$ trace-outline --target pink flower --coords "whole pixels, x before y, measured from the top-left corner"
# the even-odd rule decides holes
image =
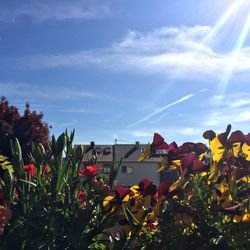
[[[90,165],[92,166],[87,166],[83,169],[78,171],[78,175],[81,176],[86,176],[90,178],[91,179],[95,177],[100,171],[100,166],[96,165]]]

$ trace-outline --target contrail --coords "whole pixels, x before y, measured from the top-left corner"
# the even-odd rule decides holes
[[[189,94],[179,99],[178,100],[168,104],[162,107],[158,108],[151,113],[139,120],[134,123],[129,125],[127,128],[131,128],[132,127],[143,122],[145,122],[149,120],[153,117],[163,112],[171,107],[176,105],[187,100],[191,98],[196,95],[194,93],[190,93],[192,94]]]

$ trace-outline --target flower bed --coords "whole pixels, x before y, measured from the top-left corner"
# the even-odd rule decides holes
[[[217,135],[214,131],[206,131],[203,135],[208,141],[209,147],[201,143],[193,143],[189,142],[179,146],[175,142],[167,143],[161,135],[155,133],[152,144],[148,145],[138,161],[142,161],[156,154],[161,158],[161,166],[158,171],[177,171],[179,178],[173,182],[164,181],[157,187],[150,179],[144,179],[139,183],[131,187],[118,187],[113,191],[112,186],[119,169],[121,162],[113,162],[109,178],[103,175],[95,161],[82,168],[81,164],[85,150],[79,145],[76,149],[72,145],[74,134],[63,133],[57,140],[53,137],[51,143],[46,149],[41,145],[33,145],[30,154],[30,164],[24,165],[21,148],[17,140],[11,143],[12,155],[11,160],[4,156],[0,156],[1,174],[0,209],[0,241],[2,249],[192,249],[247,249],[250,244],[249,222],[250,218],[249,186],[250,162],[250,134],[245,135],[240,131],[231,132],[230,124],[225,132]]]

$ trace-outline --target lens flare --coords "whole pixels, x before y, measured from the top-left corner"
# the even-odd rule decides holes
[[[238,39],[235,46],[234,50],[233,50],[231,59],[228,64],[224,75],[219,85],[219,89],[218,90],[220,95],[223,95],[225,92],[231,77],[233,72],[237,65],[238,60],[239,61],[241,49],[243,48],[245,42],[250,30],[250,14],[249,14],[245,23]],[[248,6],[249,6],[250,2],[247,2]]]
[[[204,39],[203,42],[204,44],[208,43],[212,43],[211,42],[218,33],[232,16],[238,12],[236,11],[239,11],[245,2],[245,0],[240,0],[236,1],[227,9],[223,15],[212,29]]]

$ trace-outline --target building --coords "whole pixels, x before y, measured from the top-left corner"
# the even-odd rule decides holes
[[[160,181],[160,175],[157,171],[160,166],[160,158],[156,157],[148,159],[142,162],[138,162],[139,157],[144,151],[146,144],[140,144],[137,141],[136,144],[117,144],[113,146],[115,154],[116,159],[123,158],[119,173],[118,172],[117,179],[118,184],[123,185],[131,186],[136,184],[140,182],[144,178],[151,179],[154,183],[158,185]]]
[[[88,164],[94,156],[96,158],[97,162],[102,168],[103,174],[108,174],[112,165],[113,161],[119,161],[122,157],[122,163],[117,176],[115,183],[118,185],[131,186],[139,183],[143,178],[147,178],[152,180],[155,184],[159,184],[162,178],[162,174],[158,173],[157,170],[160,166],[160,161],[161,161],[159,157],[154,157],[146,160],[142,162],[138,162],[139,157],[143,153],[145,148],[148,144],[140,144],[138,141],[134,144],[125,144],[103,145],[97,145],[93,142],[91,142],[90,145],[83,145],[85,149],[85,153],[83,161],[84,165]]]

